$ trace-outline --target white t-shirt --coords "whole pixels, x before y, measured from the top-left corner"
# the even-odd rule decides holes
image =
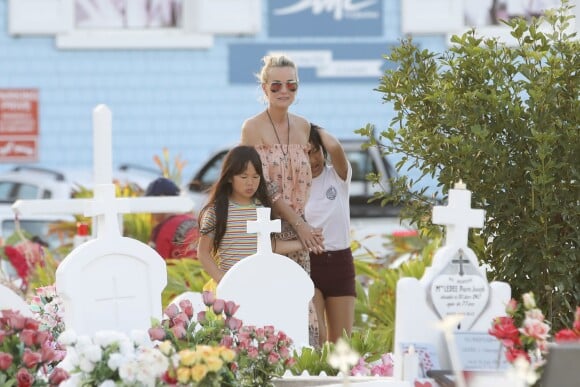
[[[346,180],[344,181],[340,178],[333,167],[326,165],[320,175],[312,180],[310,196],[305,208],[305,217],[307,222],[314,227],[319,227],[323,229],[324,245],[326,251],[331,251],[342,250],[350,247],[350,220],[349,189],[352,176],[352,170],[349,162]]]

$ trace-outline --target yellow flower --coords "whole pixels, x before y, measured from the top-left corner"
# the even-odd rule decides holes
[[[235,358],[236,355],[234,351],[230,349],[225,347],[221,347],[220,355],[223,360],[229,363],[230,362],[232,362]]]
[[[191,373],[191,377],[194,382],[199,382],[205,377],[208,372],[208,370],[206,366],[201,364],[199,364],[192,366],[190,371]]]
[[[165,355],[170,355],[172,351],[173,347],[171,342],[168,340],[166,340],[159,344],[158,349]]]
[[[196,346],[196,350],[198,353],[200,358],[203,359],[207,357],[212,356],[214,353],[214,347],[207,345],[198,345]]]
[[[178,381],[182,384],[184,384],[188,383],[190,379],[191,373],[190,369],[187,367],[181,367],[177,369],[177,377]]]
[[[199,357],[198,353],[194,351],[188,349],[184,349],[179,352],[180,362],[183,365],[187,366],[191,366],[196,363]]]
[[[206,364],[209,371],[217,372],[223,365],[223,361],[218,357],[214,356],[211,356],[204,359],[205,363]]]

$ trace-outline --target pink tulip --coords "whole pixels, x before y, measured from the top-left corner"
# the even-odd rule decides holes
[[[206,312],[204,311],[199,311],[197,315],[197,320],[199,323],[203,323],[207,321],[206,314]]]
[[[192,304],[190,300],[184,299],[179,302],[179,306],[184,313],[190,318],[193,316],[194,310]]]
[[[225,304],[224,310],[227,317],[229,317],[233,316],[238,309],[240,305],[236,305],[233,301],[227,301]]]
[[[239,330],[242,325],[242,321],[234,317],[227,317],[225,322],[227,327],[231,330],[235,331]]]
[[[288,348],[289,347],[283,346],[278,351],[280,355],[283,359],[288,359],[286,358],[290,357],[290,352]]]
[[[166,314],[169,319],[173,319],[179,312],[179,311],[178,307],[174,304],[170,304],[165,310],[164,313]]]
[[[186,337],[186,330],[183,326],[179,325],[176,325],[171,328],[170,328],[174,335],[177,339],[182,339]]]
[[[187,326],[189,322],[189,318],[188,317],[184,312],[179,312],[173,319],[174,326],[175,325],[180,325]]]
[[[160,327],[153,327],[148,329],[148,333],[152,341],[153,340],[157,340],[159,341],[165,339],[166,334],[164,329]]]
[[[0,370],[7,370],[12,364],[13,359],[12,355],[4,352],[0,352]]]
[[[26,368],[31,368],[36,367],[41,360],[41,354],[37,352],[32,352],[30,349],[26,348],[22,356],[22,361]]]
[[[225,301],[221,299],[216,299],[213,304],[213,309],[214,313],[218,315],[221,314],[224,310],[225,305]]]
[[[220,342],[220,345],[230,348],[233,346],[233,338],[230,336],[223,336]]]
[[[208,306],[212,306],[215,301],[215,295],[213,292],[209,291],[204,291],[202,294],[202,298],[205,305]]]

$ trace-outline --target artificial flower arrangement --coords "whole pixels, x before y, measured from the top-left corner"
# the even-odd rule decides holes
[[[228,354],[220,360],[228,364],[231,374],[219,368],[218,372],[221,376],[223,385],[262,386],[271,386],[273,377],[281,377],[285,371],[291,367],[295,361],[291,354],[292,340],[281,331],[277,331],[271,326],[260,327],[246,326],[234,316],[239,306],[232,301],[216,299],[214,293],[205,291],[202,298],[208,310],[197,312],[197,321],[193,318],[194,312],[190,302],[186,300],[180,301],[179,306],[171,305],[165,310],[166,319],[160,322],[155,322],[149,332],[152,339],[162,343],[169,341],[178,354],[185,350],[205,345],[217,347],[216,351]],[[189,366],[189,375],[194,374],[190,366],[181,362],[175,367],[170,366],[166,380],[179,380],[180,372],[184,381],[188,372],[182,369]],[[236,359],[230,359],[230,353],[224,349],[233,351]],[[203,379],[194,385],[209,385]],[[208,376],[215,380],[216,374],[208,372]]]
[[[6,387],[57,386],[69,376],[64,370],[55,367],[65,354],[59,350],[50,333],[39,329],[40,324],[35,319],[23,316],[20,312],[9,310],[2,310],[0,317],[0,385]]]
[[[511,364],[520,366],[524,362],[531,366],[533,377],[527,378],[529,384],[533,384],[538,378],[545,361],[545,356],[548,350],[548,341],[550,337],[550,325],[546,322],[542,311],[538,309],[532,291],[522,295],[522,302],[518,303],[515,299],[511,299],[506,306],[506,316],[498,317],[493,320],[489,334],[500,340],[505,349],[506,360]],[[576,310],[574,323],[572,329],[562,329],[554,335],[556,343],[580,341],[580,305]]]
[[[64,319],[64,305],[61,298],[57,293],[55,285],[48,285],[50,286],[40,287],[35,289],[35,294],[30,301],[30,309],[32,310],[34,317],[40,322],[40,329],[48,331],[56,338],[65,330]]]

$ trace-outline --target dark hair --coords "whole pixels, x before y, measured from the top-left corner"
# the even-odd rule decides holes
[[[318,151],[321,148],[323,153],[325,161],[327,158],[327,151],[324,145],[320,136],[319,130],[322,129],[322,128],[315,124],[311,123],[310,127],[309,142],[312,146],[314,149],[314,151]]]
[[[259,155],[254,147],[241,145],[233,148],[226,154],[223,162],[219,179],[213,185],[210,192],[208,203],[200,212],[199,223],[210,206],[214,208],[216,218],[214,234],[214,252],[217,251],[226,229],[228,214],[229,198],[233,191],[232,182],[233,177],[243,173],[250,162],[260,177],[260,183],[254,197],[259,200],[263,206],[272,208],[271,200],[268,194],[267,184],[263,174],[262,163]]]
[[[150,183],[147,188],[145,192],[145,196],[178,196],[180,192],[179,187],[171,180],[167,178],[163,177],[159,177]]]

